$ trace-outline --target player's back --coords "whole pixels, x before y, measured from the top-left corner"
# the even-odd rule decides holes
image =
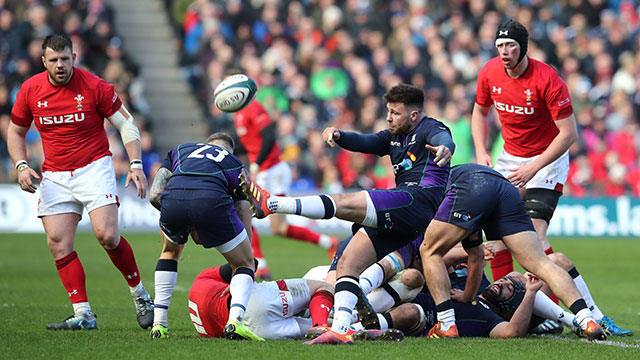
[[[185,143],[171,150],[165,159],[162,166],[172,171],[172,175],[164,191],[185,190],[204,190],[222,195],[232,195],[239,185],[238,176],[244,165],[234,155],[220,146],[201,143]]]

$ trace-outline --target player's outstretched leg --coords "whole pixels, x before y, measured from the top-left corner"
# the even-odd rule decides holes
[[[97,329],[97,324],[96,315],[93,313],[80,313],[68,317],[60,323],[48,324],[46,327],[47,330],[93,330]]]

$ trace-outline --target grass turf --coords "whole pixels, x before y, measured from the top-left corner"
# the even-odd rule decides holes
[[[269,341],[265,343],[235,342],[219,339],[200,339],[190,320],[187,305],[187,295],[191,282],[203,268],[223,263],[222,257],[214,250],[206,250],[188,243],[179,264],[179,276],[169,315],[170,337],[166,340],[149,339],[148,332],[139,328],[136,322],[134,306],[125,282],[91,234],[77,234],[76,247],[86,272],[88,297],[98,317],[99,331],[46,331],[45,324],[63,320],[73,312],[42,234],[0,234],[0,347],[5,358],[52,359],[66,358],[131,359],[191,358],[260,359],[291,359],[364,358],[405,359],[425,357],[479,359],[521,358],[544,359],[640,359],[640,342],[637,337],[611,338],[605,343],[590,343],[566,331],[560,337],[534,337],[504,340],[476,339],[456,339],[436,340],[421,338],[406,338],[402,343],[360,342],[351,347],[302,346],[300,341]],[[587,282],[597,303],[606,315],[614,318],[619,326],[640,331],[640,293],[636,275],[640,269],[637,258],[640,253],[640,240],[605,238],[600,239],[551,239],[554,249],[565,253],[572,259]],[[327,264],[326,253],[315,246],[275,237],[263,236],[263,247],[275,278],[301,277],[311,266]],[[157,235],[124,233],[134,249],[145,286],[153,293],[153,273],[160,250],[160,241]]]

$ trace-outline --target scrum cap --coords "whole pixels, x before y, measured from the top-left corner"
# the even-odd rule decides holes
[[[499,26],[496,32],[496,38],[495,45],[497,46],[505,42],[512,41],[517,42],[520,46],[520,54],[518,60],[519,64],[527,52],[528,46],[528,32],[526,28],[520,23],[511,19],[499,25]]]

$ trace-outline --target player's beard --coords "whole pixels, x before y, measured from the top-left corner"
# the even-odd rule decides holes
[[[497,305],[501,300],[500,298],[502,294],[502,287],[496,284],[492,284],[485,289],[484,289],[481,295],[484,299],[493,305],[497,307]],[[497,290],[499,291],[494,291],[494,290],[497,286]]]
[[[73,73],[73,67],[69,68],[71,69],[54,69],[53,73],[49,71],[49,77],[54,85],[58,86],[62,85],[66,85],[70,80],[71,77]]]

